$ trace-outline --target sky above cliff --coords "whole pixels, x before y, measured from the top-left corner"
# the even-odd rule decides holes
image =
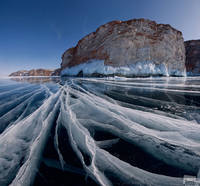
[[[61,56],[64,51],[70,47],[76,45],[77,41],[89,33],[96,30],[97,27],[107,22],[114,20],[126,20],[136,18],[146,18],[154,20],[158,23],[162,23],[169,24],[182,32],[185,40],[200,39],[200,0],[53,0],[0,0],[0,76],[6,75],[14,71],[23,69],[44,68],[54,69],[59,67],[61,62]]]

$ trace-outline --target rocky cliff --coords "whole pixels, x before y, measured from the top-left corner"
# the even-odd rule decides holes
[[[144,19],[134,19],[127,21],[113,21],[99,27],[95,32],[91,33],[80,40],[76,46],[67,50],[62,56],[61,70],[61,75],[73,76],[107,75],[139,76],[162,75],[166,76],[170,75],[177,76],[181,76],[185,75],[185,50],[183,37],[181,32],[173,28],[169,25],[163,24],[157,24],[156,22]]]
[[[186,67],[187,75],[193,75],[191,76],[196,75],[200,75],[200,40],[189,40],[191,41],[187,41],[185,42],[186,56]]]
[[[59,68],[57,69],[56,69],[52,72],[51,76],[60,76],[61,69]]]
[[[15,72],[12,73],[8,76],[56,76],[60,75],[60,69],[53,70],[41,69],[33,69],[28,71],[26,70],[22,70]]]

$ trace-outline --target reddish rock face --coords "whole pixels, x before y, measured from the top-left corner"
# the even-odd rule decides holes
[[[165,64],[170,76],[171,75],[176,75],[175,72],[180,72],[180,74],[183,74],[185,69],[185,54],[184,41],[181,32],[173,28],[169,25],[162,24],[158,24],[153,21],[142,19],[134,19],[127,21],[113,21],[99,27],[96,31],[89,34],[79,41],[77,45],[73,48],[68,49],[62,56],[61,70],[79,65],[87,62],[93,60],[104,60],[104,65],[115,67],[128,66],[139,62],[150,61],[157,65]]]
[[[185,42],[186,56],[186,70],[188,75],[200,75],[200,40],[189,40],[191,41],[187,41]]]
[[[51,76],[51,74],[53,71],[52,70],[40,69],[34,69],[29,71],[29,76]]]

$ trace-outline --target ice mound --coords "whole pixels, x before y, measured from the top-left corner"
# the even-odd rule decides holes
[[[101,76],[117,75],[129,77],[140,76],[170,76],[185,76],[185,72],[181,72],[177,70],[168,69],[165,64],[160,64],[156,65],[153,61],[149,61],[137,62],[136,64],[132,64],[128,66],[113,67],[113,66],[104,65],[104,60],[92,60],[85,63],[83,63],[69,68],[65,68],[65,69],[61,71],[61,75],[64,76],[90,76],[96,74],[103,75]]]

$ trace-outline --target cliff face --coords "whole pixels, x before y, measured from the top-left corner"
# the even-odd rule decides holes
[[[153,21],[142,19],[134,19],[127,21],[113,21],[99,27],[95,32],[91,33],[79,41],[76,47],[68,49],[62,56],[61,70],[61,75],[86,75],[99,74],[108,75],[112,74],[117,75],[131,76],[144,75],[174,75],[181,76],[185,74],[185,50],[183,37],[181,32],[176,30],[169,25],[159,24]]]
[[[52,70],[42,69],[34,69],[27,71],[28,70],[23,70],[11,73],[9,76],[51,76],[54,74],[52,73],[57,74],[59,73],[56,71],[56,72]],[[59,69],[55,69],[57,70]]]
[[[191,41],[187,41],[185,42],[186,56],[186,70],[188,75],[200,75],[200,40],[189,40]]]

